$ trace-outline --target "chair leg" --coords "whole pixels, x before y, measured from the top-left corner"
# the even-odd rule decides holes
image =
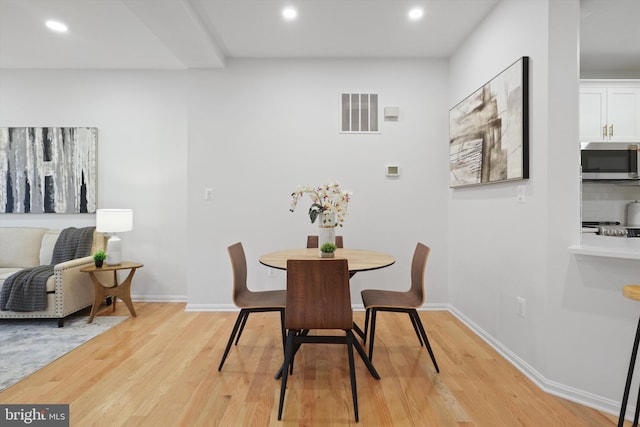
[[[246,312],[239,329],[239,331],[236,337],[235,344],[236,345],[238,344],[240,337],[243,331],[247,320],[249,315],[249,312]]]
[[[635,412],[634,419],[632,426],[633,427],[637,427],[638,425],[639,418],[640,414],[640,389],[639,391],[638,398],[637,400]]]
[[[358,404],[357,397],[357,389],[355,371],[354,357],[353,350],[353,346],[355,338],[353,334],[349,331],[345,331],[347,338],[348,357],[349,361],[350,376],[352,392],[353,406],[354,404],[355,421],[358,422],[359,420]]]
[[[242,321],[248,316],[248,312],[244,309],[242,309],[238,315],[229,339],[219,366],[218,371],[221,371],[226,359],[234,339]]]
[[[436,361],[434,354],[431,347],[425,330],[418,314],[416,310],[413,310],[410,312],[413,317],[421,333],[422,337],[435,368],[439,374],[439,368]]]
[[[278,414],[278,420],[282,420],[282,414],[288,376],[289,365],[291,361],[293,349],[293,339],[296,332],[292,330],[289,330],[287,337],[285,348],[285,358],[282,369],[281,391],[280,394]]]
[[[640,342],[640,320],[639,320],[637,328],[630,361],[626,382],[618,423],[618,427],[623,427],[626,413],[626,409],[630,390],[638,349]]]
[[[415,332],[419,340],[421,346],[425,345],[424,344],[417,325],[415,319],[410,312],[408,314],[410,318]]]
[[[370,342],[369,343],[369,360],[372,361],[373,349],[374,345],[375,333],[376,321],[377,309],[374,308],[370,310],[372,311],[371,315],[371,321],[370,319],[371,324],[370,328],[369,337]]]
[[[364,328],[363,335],[364,333],[363,344],[366,344],[367,335],[369,324],[370,310],[372,309],[367,308],[365,313]]]

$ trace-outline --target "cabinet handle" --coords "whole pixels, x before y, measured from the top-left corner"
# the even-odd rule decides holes
[[[609,137],[613,137],[614,133],[613,129],[613,125],[611,124],[609,127]]]
[[[603,138],[606,138],[607,136],[607,127],[606,123],[603,127],[603,135],[602,133]]]

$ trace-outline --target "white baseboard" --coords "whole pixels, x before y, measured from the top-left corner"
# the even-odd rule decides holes
[[[187,302],[187,299],[185,295],[132,295],[131,297],[133,302]]]
[[[448,304],[436,304],[435,307],[447,306],[446,310],[450,312],[481,338],[541,389],[546,393],[613,415],[619,415],[621,402],[607,398],[563,384],[548,379],[533,367],[510,350],[491,335],[454,307]],[[627,413],[627,418],[632,417],[634,409],[633,402],[629,402]],[[428,303],[424,309],[431,309]]]
[[[240,310],[233,304],[187,304],[185,311],[188,312],[227,312],[234,311],[238,312]]]
[[[218,311],[222,312],[235,311],[240,311],[234,304],[187,304],[185,311],[192,312],[202,311],[205,312],[214,312]],[[424,306],[421,310],[436,311],[450,311],[450,304],[429,304]],[[353,311],[363,312],[364,308],[363,304],[352,304]]]
[[[205,312],[214,312],[218,311],[222,312],[235,311],[240,311],[234,304],[187,304],[185,311],[192,312],[202,311]],[[353,311],[364,311],[364,307],[363,304],[352,304]]]

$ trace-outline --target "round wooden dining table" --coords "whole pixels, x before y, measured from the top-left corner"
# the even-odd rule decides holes
[[[335,254],[334,258],[320,258],[318,248],[299,248],[272,252],[259,257],[259,262],[266,266],[282,270],[287,270],[287,260],[292,259],[316,259],[320,260],[341,259],[347,259],[350,276],[351,278],[356,272],[374,270],[390,266],[395,263],[395,257],[384,253],[366,250],[337,248]],[[354,346],[373,377],[377,379],[381,379],[375,368],[362,348],[359,342],[355,341]],[[353,329],[361,338],[365,338],[364,334],[360,327],[354,322]],[[283,366],[276,375],[276,378],[281,378]]]
[[[384,253],[369,250],[337,248],[334,259],[348,259],[348,266],[351,276],[357,272],[373,270],[387,267],[395,263],[395,257]],[[302,248],[285,250],[268,253],[259,257],[259,262],[264,265],[277,269],[286,270],[288,259],[331,259],[333,258],[320,258],[318,248]]]

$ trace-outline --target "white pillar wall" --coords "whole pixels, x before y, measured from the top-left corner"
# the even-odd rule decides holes
[[[622,393],[639,307],[621,296],[623,284],[637,282],[637,262],[568,254],[568,247],[578,241],[580,220],[578,119],[579,39],[579,1],[501,1],[450,60],[450,106],[454,105],[520,56],[530,56],[530,179],[525,182],[498,184],[476,188],[451,190],[449,198],[449,281],[450,301],[454,311],[541,387],[548,392],[616,414]],[[525,185],[525,203],[517,203],[517,185]],[[518,297],[526,301],[525,318],[517,314]],[[634,380],[630,402],[635,402],[638,380]]]

